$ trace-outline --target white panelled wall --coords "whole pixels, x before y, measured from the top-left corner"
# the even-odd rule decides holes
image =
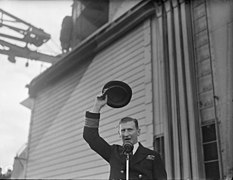
[[[39,93],[36,99],[33,113],[32,114],[32,120],[30,132],[29,160],[27,168],[27,178],[57,178],[98,179],[102,178],[107,179],[109,175],[109,168],[107,163],[98,155],[90,149],[82,137],[83,126],[85,111],[90,110],[94,101],[96,95],[100,93],[104,84],[112,80],[118,80],[126,82],[131,86],[133,93],[131,101],[128,105],[122,108],[116,109],[105,107],[101,115],[100,128],[100,135],[107,140],[110,144],[117,143],[121,143],[117,129],[119,119],[125,116],[130,116],[138,118],[141,129],[140,141],[149,148],[153,148],[153,126],[152,99],[151,64],[151,40],[150,21],[148,20],[97,54],[91,62],[85,62],[73,72],[57,82],[49,86]]]

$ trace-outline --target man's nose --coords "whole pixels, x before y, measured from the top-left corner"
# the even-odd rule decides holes
[[[127,130],[125,130],[123,134],[125,136],[129,136],[129,131]]]

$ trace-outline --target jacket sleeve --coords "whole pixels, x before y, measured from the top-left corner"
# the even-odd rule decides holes
[[[106,160],[108,162],[109,162],[111,151],[111,147],[101,136],[100,138],[98,130],[99,124],[100,114],[98,113],[92,113],[87,111],[86,114],[85,127],[84,125],[83,137],[87,143],[88,143],[92,150],[93,150]]]
[[[159,154],[157,153],[156,152],[155,158],[153,162],[153,179],[158,180],[167,180],[167,174],[165,169],[164,164]]]

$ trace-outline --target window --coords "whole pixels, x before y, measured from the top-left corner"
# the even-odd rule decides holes
[[[158,135],[160,136],[154,136],[154,141],[153,146],[154,144],[154,150],[159,153],[164,163],[165,163],[165,158],[164,143],[164,136],[162,135]]]
[[[217,142],[216,133],[216,128],[214,123],[206,125],[204,125],[202,127],[202,138],[204,157],[204,164],[206,176],[206,179],[219,179],[220,177],[219,163],[218,154]]]

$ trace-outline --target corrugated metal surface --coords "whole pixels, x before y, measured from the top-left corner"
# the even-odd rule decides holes
[[[168,179],[199,179],[201,172],[199,172],[199,155],[200,149],[197,141],[199,133],[199,125],[197,120],[196,122],[195,100],[194,96],[195,90],[193,74],[194,70],[194,65],[192,57],[192,46],[193,40],[191,37],[191,28],[192,22],[190,18],[190,4],[186,1],[177,1],[169,0],[157,6],[156,12],[157,16],[157,19],[154,26],[152,26],[155,32],[153,40],[154,47],[153,48],[153,56],[154,60],[153,63],[154,87],[155,99],[154,105],[155,109],[154,113],[157,113],[154,118],[161,119],[164,130],[165,158],[166,167],[168,175]],[[157,100],[160,104],[155,104]]]
[[[125,107],[118,109],[113,109],[107,106],[101,115],[100,130],[101,134],[110,144],[115,143],[120,143],[116,127],[120,118],[126,116],[132,116],[138,118],[142,131],[140,140],[143,144],[147,144],[146,141],[148,134],[146,133],[152,124],[146,120],[146,95],[151,96],[151,91],[145,91],[145,72],[146,70],[144,62],[146,58],[144,53],[148,47],[145,43],[147,29],[151,27],[142,25],[98,54],[91,63],[88,62],[77,69],[77,71],[60,80],[57,84],[54,84],[40,92],[35,102],[30,132],[29,147],[29,159],[27,169],[27,178],[63,178],[91,179],[108,178],[109,167],[107,163],[98,155],[90,149],[82,137],[83,124],[85,111],[91,109],[95,97],[101,90],[104,84],[111,80],[121,80],[127,83],[132,87],[133,95],[131,102]],[[147,87],[150,83],[151,82],[147,82]]]

